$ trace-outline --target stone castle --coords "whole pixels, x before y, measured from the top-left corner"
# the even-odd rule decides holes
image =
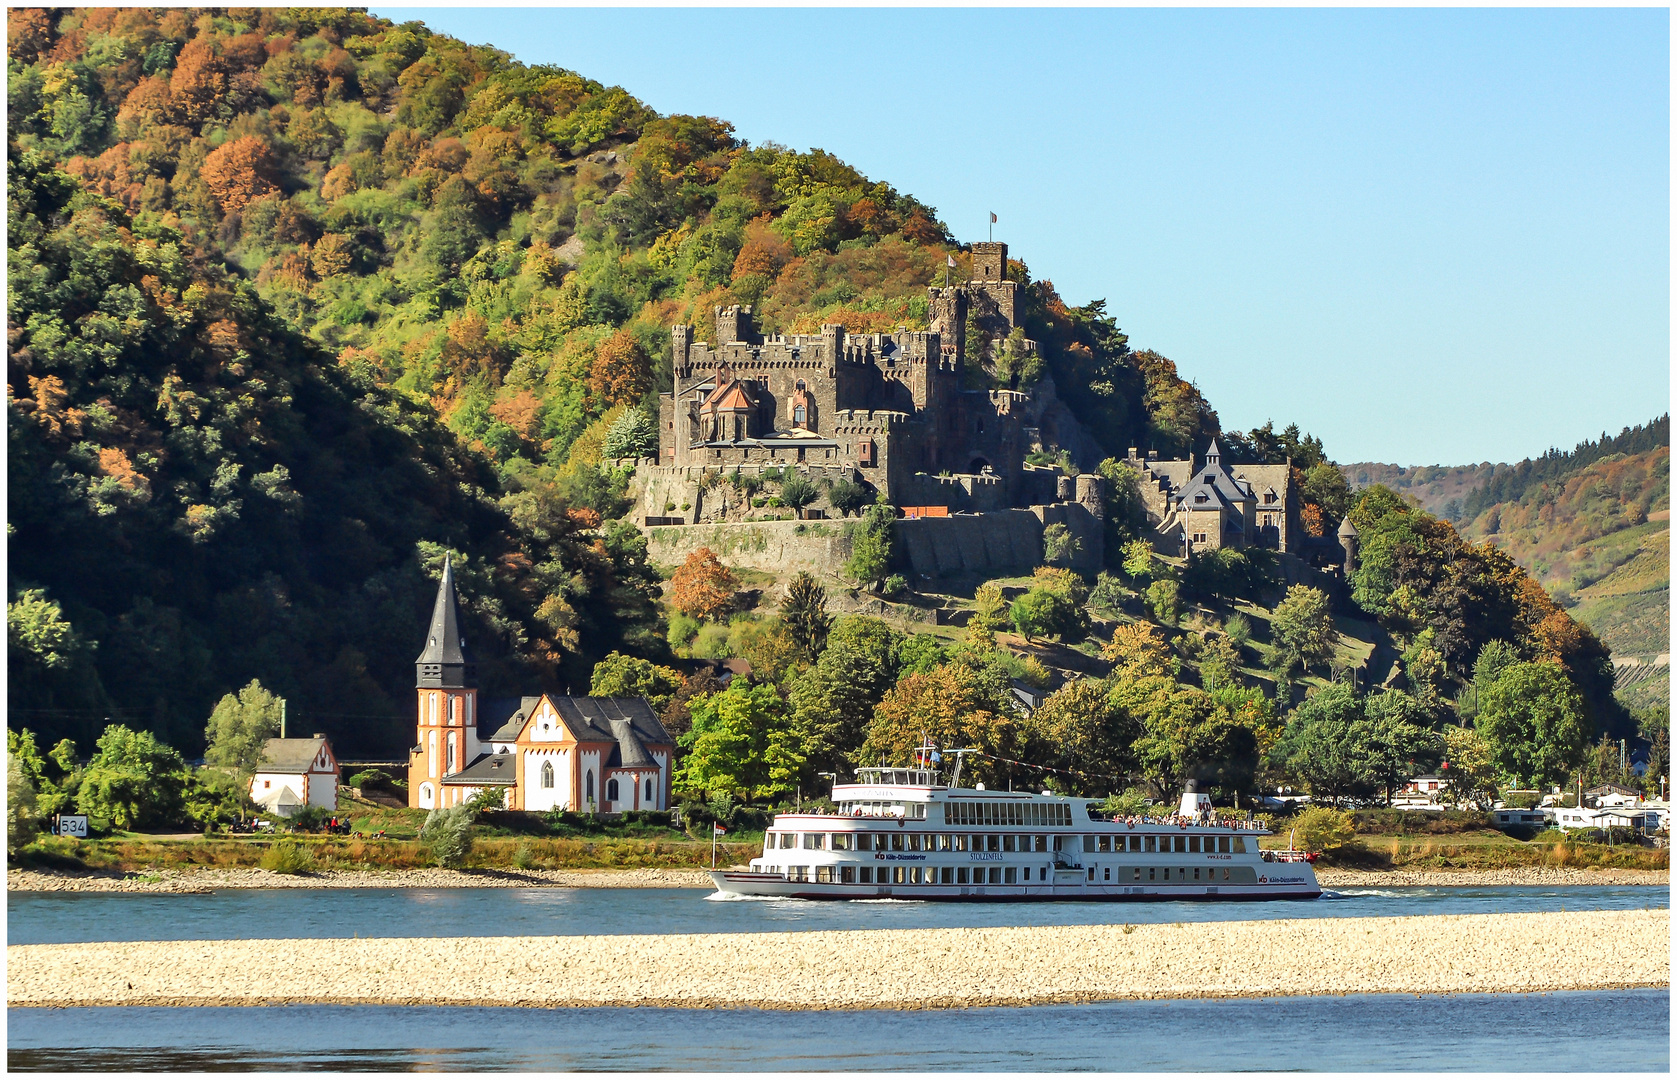
[[[1298,516],[1298,500],[1290,463],[1275,465],[1225,465],[1218,443],[1213,438],[1203,457],[1161,462],[1153,453],[1143,459],[1132,446],[1126,461],[1141,475],[1141,494],[1148,520],[1155,530],[1155,546],[1170,555],[1223,548],[1263,547],[1296,554],[1302,545],[1303,534]]]
[[[930,330],[851,335],[840,325],[823,326],[819,335],[763,336],[756,332],[749,306],[716,308],[714,343],[697,341],[688,325],[672,328],[674,390],[661,397],[659,465],[691,476],[692,470],[797,466],[816,475],[857,480],[899,506],[929,505],[956,510],[990,510],[1056,501],[1059,484],[1053,470],[1027,467],[1026,454],[1057,438],[1064,407],[1044,418],[1042,396],[1028,391],[962,388],[961,371],[968,358],[970,328],[999,345],[1022,326],[1019,284],[1007,279],[1007,244],[993,242],[972,244],[972,281],[928,289]],[[1013,345],[1030,353],[1036,344],[1015,338]]]

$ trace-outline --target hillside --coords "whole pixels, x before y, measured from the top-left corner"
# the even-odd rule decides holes
[[[1595,440],[1586,440],[1569,452],[1555,451],[1514,464],[1410,468],[1362,463],[1341,469],[1355,487],[1382,483],[1418,500],[1424,508],[1456,523],[1465,540],[1491,543],[1515,559],[1581,621],[1590,626],[1622,661],[1638,658],[1645,662],[1622,676],[1637,675],[1640,688],[1628,699],[1638,706],[1668,699],[1663,673],[1650,680],[1648,662],[1668,651],[1669,603],[1669,416]]]
[[[342,755],[401,755],[410,740],[411,665],[442,559],[455,558],[486,697],[587,685],[609,652],[668,662],[673,646],[759,653],[764,709],[793,709],[815,728],[804,773],[907,747],[860,741],[877,707],[910,739],[929,709],[995,718],[997,754],[1070,755],[1063,731],[1014,745],[1012,680],[1024,662],[965,631],[947,652],[859,621],[845,650],[789,649],[775,594],[736,627],[708,609],[675,617],[642,535],[622,520],[629,470],[670,378],[669,326],[707,322],[715,305],[752,304],[764,331],[926,327],[925,285],[971,259],[926,205],[820,151],[745,144],[721,119],[658,115],[621,89],[349,9],[13,9],[9,14],[9,682],[13,715],[44,735],[90,741],[107,716],[152,729],[192,754],[214,700],[254,678],[290,699],[292,721],[332,735]],[[1342,660],[1402,653],[1431,717],[1449,714],[1478,653],[1493,639],[1559,663],[1607,729],[1619,730],[1607,655],[1512,564],[1377,486],[1355,501],[1318,439],[1272,425],[1223,437],[1232,461],[1294,461],[1308,532],[1330,535],[1348,513],[1365,539],[1352,594],[1374,621],[1332,650]],[[1131,346],[1101,299],[1073,306],[1016,260],[1025,329],[1044,362],[1004,371],[998,362],[961,373],[986,387],[1056,388],[1100,451],[1201,452],[1218,416],[1167,357]],[[1193,767],[1248,791],[1273,702],[1253,688],[1196,689],[1146,646],[1147,698],[1100,713],[1117,726],[1153,716],[1155,772],[1172,785]],[[1190,668],[1251,671],[1271,650],[1217,647],[1219,624],[1276,566],[1232,552],[1179,567],[1162,562],[1103,584],[1120,609],[1154,620]],[[1069,620],[1086,660],[1096,650],[1071,610],[1094,600],[1087,581],[1051,568],[1019,601],[1027,627]],[[1225,764],[1168,731],[1189,713],[1213,727]],[[1193,636],[1175,625],[1180,595],[1216,602]],[[1096,718],[1074,682],[1058,715],[1073,727]],[[1122,727],[1111,770],[1132,765],[1137,731]],[[877,661],[862,683],[845,665],[862,653]],[[1252,607],[1254,643],[1269,639],[1269,617]],[[1336,660],[1323,656],[1310,676],[1324,686]],[[1509,508],[1498,529],[1523,536]]]

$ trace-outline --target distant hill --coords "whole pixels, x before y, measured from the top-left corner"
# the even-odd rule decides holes
[[[1582,443],[1569,452],[1555,451],[1514,464],[1407,468],[1366,462],[1342,467],[1353,487],[1382,483],[1417,499],[1425,509],[1455,523],[1464,538],[1501,547],[1537,578],[1574,616],[1594,629],[1622,663],[1635,659],[1644,663],[1626,666],[1624,675],[1637,674],[1635,692],[1621,690],[1621,696],[1632,705],[1652,705],[1670,700],[1664,665],[1651,663],[1669,650],[1669,415],[1650,423]],[[1654,667],[1661,672],[1654,681],[1646,677]]]

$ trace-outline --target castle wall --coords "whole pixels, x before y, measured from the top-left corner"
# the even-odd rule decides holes
[[[843,523],[835,521],[775,521],[732,524],[665,526],[648,528],[648,559],[656,565],[669,566],[679,565],[691,554],[704,546],[715,552],[723,565],[752,568],[774,573],[794,573],[803,569],[823,578],[835,578],[851,555],[850,542],[845,537]]]

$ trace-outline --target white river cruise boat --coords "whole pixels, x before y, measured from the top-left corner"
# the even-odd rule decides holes
[[[1260,851],[1257,840],[1268,832],[1255,821],[1219,817],[1190,781],[1177,814],[1161,817],[1108,818],[1084,798],[946,786],[932,768],[861,768],[856,783],[833,786],[837,813],[779,813],[766,833],[763,854],[745,870],[713,870],[710,875],[724,894],[811,899],[883,899],[974,901],[1103,900],[1107,901],[1313,899],[1321,894],[1308,853],[1297,851]]]

